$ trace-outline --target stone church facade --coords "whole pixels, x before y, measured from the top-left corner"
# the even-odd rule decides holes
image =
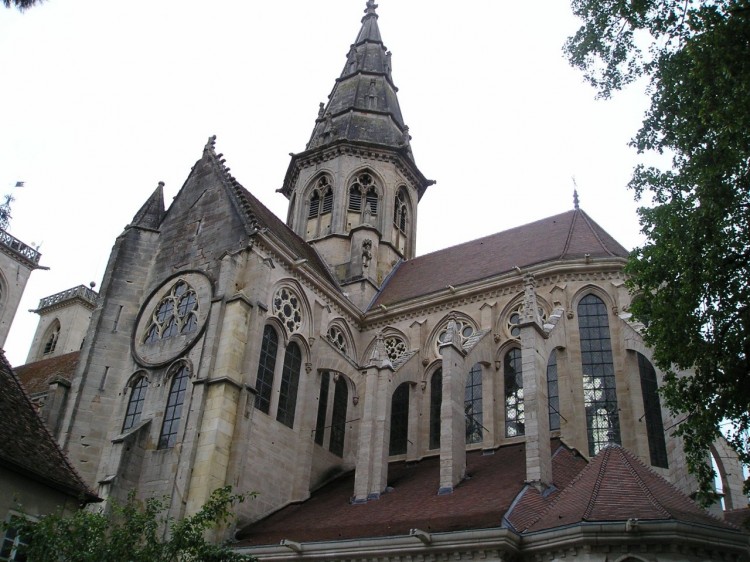
[[[513,495],[527,489],[539,494],[538,512],[549,494],[561,490],[554,463],[561,445],[574,462],[588,463],[613,447],[622,446],[624,463],[641,463],[651,476],[685,495],[695,491],[677,439],[668,435],[674,421],[661,406],[656,390],[660,377],[627,310],[630,300],[623,271],[628,252],[578,206],[555,216],[420,257],[414,256],[419,201],[431,184],[416,165],[391,74],[391,54],[382,43],[374,1],[368,1],[360,31],[326,105],[322,104],[306,149],[292,156],[281,191],[290,201],[286,224],[275,216],[232,176],[211,138],[168,210],[160,184],[115,242],[70,390],[60,441],[82,477],[103,498],[124,498],[131,489],[141,496],[168,494],[174,518],[193,513],[221,485],[258,492],[257,498],[238,506],[238,526],[252,530],[254,523],[308,500],[349,474],[348,496],[339,509],[375,509],[394,494],[393,471],[433,462],[436,471],[426,486],[434,498],[457,498],[473,483],[472,463],[521,450]],[[431,533],[495,527],[505,542],[485,559],[524,559],[522,524],[512,524],[511,501],[493,508],[502,512],[493,526],[483,521],[434,525]],[[342,559],[339,554],[313,549],[288,536],[285,546],[252,550],[265,542],[257,536],[243,547],[269,559]],[[702,542],[679,554],[626,558],[639,540],[620,540],[620,558],[593,548],[582,560],[695,560]],[[747,536],[716,518],[721,554],[738,559],[746,555]],[[730,508],[746,507],[735,468],[725,471],[725,500]],[[415,532],[402,553],[391,551],[382,560],[436,544]],[[380,536],[410,537],[408,522],[376,533]],[[381,559],[376,547],[368,555],[347,550],[346,559]],[[337,535],[341,541],[369,537],[366,530]],[[708,514],[691,522],[705,529],[713,520]],[[443,542],[439,552],[453,552]]]

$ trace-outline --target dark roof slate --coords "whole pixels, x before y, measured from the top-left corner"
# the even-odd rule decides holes
[[[37,414],[29,398],[2,352],[0,352],[0,465],[6,468],[38,481],[50,487],[87,502],[98,501],[97,497],[86,485],[70,463]]]
[[[42,392],[46,392],[50,383],[55,378],[59,377],[69,382],[71,381],[78,364],[80,356],[80,351],[73,352],[49,358],[19,366],[14,369],[16,374],[27,392],[32,395]]]
[[[553,501],[549,507],[533,522],[520,530],[532,532],[586,522],[626,521],[634,518],[642,521],[655,520],[673,520],[685,523],[693,523],[736,530],[734,526],[709,514],[674,486],[649,468],[633,454],[620,446],[612,444],[603,449]]]
[[[428,254],[400,263],[389,278],[371,306],[390,305],[444,290],[450,285],[454,287],[488,278],[512,271],[516,266],[522,268],[548,262],[582,259],[588,254],[591,258],[628,257],[628,251],[606,232],[583,211],[577,209]]]
[[[503,517],[524,485],[525,473],[525,445],[517,444],[501,447],[488,456],[477,450],[467,453],[467,473],[469,477],[458,485],[451,494],[438,495],[439,481],[439,459],[436,455],[415,463],[393,462],[388,466],[388,485],[392,490],[365,504],[355,505],[348,503],[354,488],[354,473],[350,472],[316,491],[306,501],[290,505],[238,532],[239,546],[245,546],[277,543],[284,538],[300,542],[350,539],[382,536],[407,535],[412,527],[429,532],[441,532],[498,527],[502,526]],[[556,466],[585,463],[582,458],[570,454],[559,457]]]

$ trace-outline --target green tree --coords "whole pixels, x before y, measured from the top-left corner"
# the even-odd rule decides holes
[[[14,6],[22,11],[36,4],[43,2],[45,0],[2,0],[6,8],[11,8],[9,7]]]
[[[167,499],[152,498],[140,503],[132,493],[124,505],[114,503],[110,514],[80,510],[70,516],[46,515],[36,522],[14,519],[10,524],[28,545],[26,554],[29,560],[52,560],[63,562],[223,562],[250,561],[255,558],[235,553],[225,544],[215,544],[205,539],[207,533],[230,522],[233,517],[231,506],[245,500],[246,495],[232,493],[231,486],[215,490],[205,505],[195,514],[177,521],[163,515],[167,508]]]
[[[713,470],[706,462],[708,449],[726,419],[731,426],[724,432],[745,463],[750,461],[748,433],[750,426],[750,113],[750,0],[571,0],[574,13],[584,21],[578,32],[565,43],[568,59],[605,98],[640,77],[647,79],[651,103],[640,129],[630,143],[640,152],[664,154],[672,159],[668,170],[641,165],[635,168],[630,185],[638,199],[649,196],[639,213],[645,244],[633,252],[627,268],[634,297],[632,313],[646,324],[644,338],[654,351],[655,362],[666,373],[664,395],[667,406],[682,420],[676,432],[684,437],[690,470],[698,476],[705,499],[710,497]],[[692,370],[692,376],[678,376],[678,370]]]

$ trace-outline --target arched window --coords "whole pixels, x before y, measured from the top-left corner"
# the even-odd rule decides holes
[[[645,418],[651,465],[663,468],[668,468],[668,462],[664,428],[662,419],[660,399],[658,392],[658,384],[655,369],[648,359],[640,353],[637,353]]]
[[[275,330],[270,326],[266,326],[264,330],[259,363],[256,381],[256,388],[255,407],[267,414],[269,413],[273,384],[274,373],[278,344],[278,337]]]
[[[286,347],[279,392],[279,400],[277,412],[277,420],[292,429],[294,422],[299,378],[302,360],[302,355],[299,347],[296,343],[292,342]]]
[[[395,198],[394,213],[394,225],[401,233],[406,233],[407,220],[408,214],[407,200],[408,200],[406,192],[404,188],[400,188]]]
[[[390,434],[389,455],[396,455],[407,453],[408,433],[409,403],[409,383],[401,383],[393,393],[391,407],[391,419]]]
[[[431,377],[430,388],[430,426],[429,443],[430,449],[440,449],[441,422],[442,386],[442,369],[438,369]]]
[[[379,203],[379,198],[374,179],[371,173],[367,172],[361,172],[352,179],[348,189],[349,199],[347,207],[347,218],[350,228],[366,222],[368,218],[375,217],[378,215]]]
[[[482,426],[482,370],[481,365],[478,363],[471,368],[466,381],[464,406],[466,421],[466,443],[469,444],[481,443],[483,439]]]
[[[189,372],[187,367],[183,365],[173,375],[158,444],[158,449],[171,448],[175,444],[179,427],[182,409],[185,399]]]
[[[194,332],[198,326],[198,302],[195,290],[183,280],[179,280],[170,290],[168,294],[161,300],[152,313],[151,320],[145,331],[144,343],[149,344],[172,337],[176,335]]]
[[[556,350],[553,350],[550,355],[547,366],[546,374],[547,378],[548,404],[549,408],[549,422],[550,430],[560,430],[559,394],[557,364],[557,355]]]
[[[56,347],[57,342],[59,337],[60,329],[60,324],[56,319],[53,325],[48,333],[43,350],[43,355],[48,355],[54,352]]]
[[[523,396],[523,388],[522,359],[521,349],[513,348],[506,353],[504,360],[505,411],[505,433],[506,437],[513,437],[520,436],[525,434],[525,418]]]
[[[346,417],[348,401],[348,387],[345,378],[339,375],[335,385],[331,426],[331,432],[329,448],[330,452],[340,457],[343,457],[346,422]]]
[[[584,398],[590,455],[594,457],[610,440],[620,444],[620,433],[614,369],[606,306],[602,300],[592,293],[582,298],[578,306],[578,316],[581,350]]]
[[[133,427],[140,419],[142,413],[148,382],[145,376],[140,376],[131,386],[130,391],[130,395],[122,430],[123,432]]]

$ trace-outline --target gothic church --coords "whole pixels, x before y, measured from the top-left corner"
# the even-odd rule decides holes
[[[748,560],[748,536],[729,521],[701,509],[686,496],[695,490],[678,441],[668,430],[676,421],[661,407],[657,390],[660,377],[630,315],[623,271],[628,252],[580,208],[427,255],[414,256],[419,201],[432,184],[415,162],[391,71],[391,55],[381,39],[375,2],[368,0],[358,33],[326,105],[322,104],[305,150],[292,155],[280,192],[290,201],[285,224],[232,177],[212,137],[168,210],[159,185],[114,244],[59,427],[60,442],[86,483],[104,499],[169,494],[174,518],[193,512],[221,485],[259,494],[238,507],[238,528],[230,530],[239,550],[266,560],[553,560],[566,556],[588,561]],[[723,472],[726,507],[747,507],[735,469]]]

